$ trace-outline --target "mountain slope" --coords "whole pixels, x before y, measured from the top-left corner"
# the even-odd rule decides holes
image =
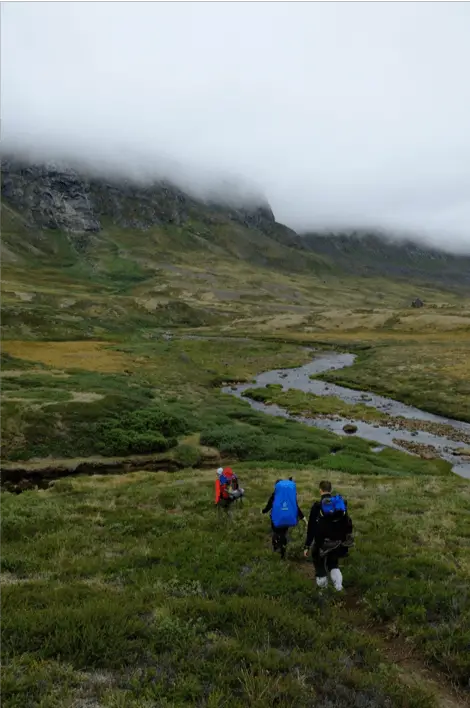
[[[146,251],[148,242],[157,239],[150,249],[165,253],[200,251],[248,262],[253,265],[302,273],[342,273],[346,275],[377,276],[420,281],[452,288],[470,286],[470,256],[457,256],[408,241],[394,242],[376,233],[307,234],[300,236],[291,229],[277,222],[268,203],[260,197],[248,205],[229,193],[203,201],[188,194],[170,182],[140,183],[115,176],[103,176],[53,163],[33,164],[13,158],[2,160],[2,185],[4,249],[7,263],[13,254],[33,248],[50,250],[46,241],[62,233],[76,252],[93,260],[93,251],[105,242],[107,234],[132,232],[132,247],[125,257],[132,258],[133,250]],[[12,222],[22,225],[23,236],[14,235],[15,228]]]
[[[92,249],[97,240],[93,237],[111,228],[135,231],[137,241],[145,239],[139,233],[167,227],[172,228],[172,239],[176,242],[181,235],[177,229],[184,229],[188,238],[180,243],[181,248],[203,247],[212,242],[240,258],[253,259],[268,263],[272,259],[281,263],[288,262],[291,268],[305,270],[305,262],[291,248],[302,248],[302,241],[294,231],[276,222],[268,204],[239,205],[228,198],[225,203],[202,202],[181,191],[178,187],[166,182],[141,184],[127,180],[80,173],[76,170],[54,164],[35,165],[8,159],[2,162],[2,201],[7,207],[20,215],[24,224],[31,232],[44,231],[56,231],[65,233],[75,248],[83,252]],[[233,239],[227,238],[223,230],[233,229]],[[310,262],[318,260],[313,253]],[[15,247],[8,239],[7,246]]]
[[[470,289],[470,256],[455,255],[410,241],[392,241],[386,237],[375,234],[351,234],[330,234],[326,235],[306,234],[303,238],[304,246],[317,254],[323,255],[348,272],[360,275],[382,275],[387,277],[425,280],[435,284],[442,284],[448,286],[466,286]]]
[[[412,262],[413,268],[390,271],[392,260],[380,241],[372,241],[351,254],[347,249],[349,241],[339,242],[300,236],[277,221],[266,202],[244,206],[238,200],[218,197],[218,202],[199,200],[164,182],[146,185],[119,179],[87,174],[55,165],[33,165],[6,159],[2,172],[2,336],[11,339],[76,339],[119,336],[173,326],[202,327],[234,332],[303,333],[396,327],[425,329],[430,326],[467,328],[469,323],[462,306],[469,260],[421,250],[418,268],[405,250],[396,247],[394,257],[399,264]],[[428,307],[418,318],[410,313],[411,300],[419,296]]]

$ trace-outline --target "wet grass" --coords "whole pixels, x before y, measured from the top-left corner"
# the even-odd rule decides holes
[[[305,417],[326,416],[338,416],[373,422],[385,421],[388,416],[372,407],[362,404],[352,404],[344,402],[336,396],[322,396],[293,389],[283,391],[281,385],[270,385],[264,388],[255,388],[249,389],[243,394],[248,398],[268,404],[276,404],[293,414]]]
[[[308,706],[348,708],[359,705],[428,708],[435,702],[422,684],[409,689],[382,653],[373,635],[355,629],[358,614],[387,628],[391,635],[409,641],[417,656],[434,663],[453,681],[464,685],[468,677],[469,575],[468,556],[469,520],[465,510],[470,500],[468,483],[454,478],[376,477],[331,473],[332,482],[348,498],[357,533],[357,547],[344,565],[346,595],[353,593],[357,601],[353,610],[328,593],[321,598],[312,584],[309,562],[300,560],[304,530],[294,530],[285,565],[269,549],[268,521],[259,514],[278,476],[294,473],[299,486],[301,504],[307,512],[324,471],[314,467],[273,469],[246,463],[237,468],[248,491],[244,507],[235,511],[231,522],[217,516],[213,508],[213,472],[137,473],[125,477],[83,478],[58,482],[53,490],[2,496],[3,703],[10,708],[92,706],[114,707],[169,706]],[[454,497],[454,505],[442,507],[443,493]]]

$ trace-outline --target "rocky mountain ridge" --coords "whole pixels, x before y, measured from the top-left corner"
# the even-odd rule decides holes
[[[229,200],[219,203],[203,202],[192,197],[170,182],[160,181],[145,185],[125,179],[87,175],[74,169],[51,162],[37,164],[6,158],[1,162],[1,198],[20,212],[30,225],[43,229],[56,229],[71,233],[100,232],[104,220],[111,219],[113,223],[124,228],[144,230],[154,225],[183,223],[196,213],[199,217],[202,211],[212,211],[215,218],[218,213],[246,226],[269,230],[275,222],[274,216],[268,204],[243,207],[231,204]],[[284,227],[294,237],[294,232]]]
[[[2,202],[20,216],[25,226],[33,232],[59,232],[67,234],[79,250],[86,250],[92,237],[111,226],[141,232],[157,227],[177,227],[198,237],[204,229],[206,241],[209,234],[225,228],[232,255],[268,266],[275,261],[263,257],[274,246],[276,250],[276,262],[283,262],[294,271],[320,267],[335,268],[347,274],[423,280],[452,287],[470,287],[470,256],[458,256],[410,242],[393,242],[375,233],[306,234],[302,236],[276,221],[272,210],[265,199],[244,207],[230,197],[204,201],[194,197],[168,181],[145,184],[115,176],[101,176],[51,162],[40,164],[9,156],[2,159],[1,186]],[[236,248],[236,240],[246,238],[251,242],[249,248]],[[185,248],[183,238],[180,247]]]

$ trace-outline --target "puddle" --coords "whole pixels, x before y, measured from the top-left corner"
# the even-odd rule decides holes
[[[244,391],[254,387],[264,387],[269,384],[281,384],[284,390],[293,389],[324,396],[335,396],[348,403],[370,406],[392,417],[400,417],[450,426],[456,431],[470,436],[470,424],[436,415],[385,397],[365,391],[355,390],[322,381],[309,379],[313,375],[350,366],[354,363],[355,355],[347,353],[328,353],[320,355],[306,365],[293,369],[268,371],[256,377],[256,383],[245,384],[222,389],[223,392],[241,398]],[[333,419],[317,418],[305,418],[291,414],[276,405],[270,405],[244,398],[254,409],[270,415],[288,418],[344,436],[343,426],[352,422],[357,428],[357,436],[376,442],[379,446],[373,450],[380,451],[385,445],[412,454],[394,442],[392,438],[434,447],[438,455],[452,464],[454,472],[463,477],[470,479],[470,462],[459,461],[452,452],[469,444],[462,442],[457,442],[446,437],[424,431],[411,431],[344,418],[337,416]]]

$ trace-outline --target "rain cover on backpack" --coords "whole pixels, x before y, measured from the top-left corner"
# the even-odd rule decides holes
[[[323,516],[328,517],[334,516],[338,516],[342,515],[346,513],[346,505],[344,499],[339,495],[329,496],[323,497],[321,501],[321,511]]]
[[[274,498],[271,515],[272,524],[276,527],[289,527],[296,526],[298,522],[298,513],[296,489],[296,485],[294,481],[288,480],[281,480],[276,484],[274,492]]]

